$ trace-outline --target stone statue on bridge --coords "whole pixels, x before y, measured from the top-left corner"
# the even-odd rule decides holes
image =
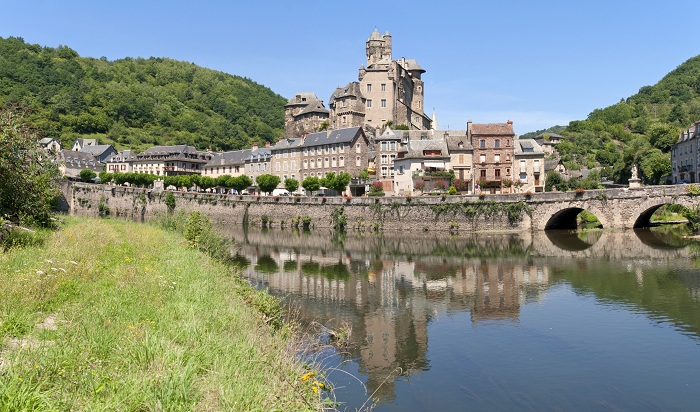
[[[633,163],[631,171],[632,176],[629,180],[629,188],[640,188],[641,186],[641,179],[638,178],[638,168],[636,163]]]

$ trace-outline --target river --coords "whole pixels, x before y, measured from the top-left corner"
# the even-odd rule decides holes
[[[696,410],[700,404],[700,275],[697,244],[662,228],[630,231],[543,232],[522,234],[482,234],[451,236],[399,233],[338,235],[321,231],[235,229],[228,233],[239,245],[237,260],[244,276],[255,285],[289,301],[306,324],[315,322],[348,335],[346,349],[319,353],[317,359],[326,367],[339,409],[352,411],[372,405],[376,411],[521,411],[625,411],[640,410],[681,411]]]

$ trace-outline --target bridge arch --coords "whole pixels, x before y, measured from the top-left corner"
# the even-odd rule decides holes
[[[607,227],[604,216],[595,208],[587,208],[579,206],[570,206],[559,210],[552,214],[547,220],[544,227],[544,230],[549,230],[562,229],[573,230],[577,229],[578,225],[577,217],[584,210],[596,216],[599,220],[603,228]]]

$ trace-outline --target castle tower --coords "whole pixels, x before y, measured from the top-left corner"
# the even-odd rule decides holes
[[[389,64],[392,60],[392,42],[390,34],[388,32],[382,36],[376,28],[371,34],[366,44],[367,67],[377,64]]]

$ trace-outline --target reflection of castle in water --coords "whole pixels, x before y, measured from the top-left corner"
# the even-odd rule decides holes
[[[383,399],[392,399],[394,390],[394,379],[383,380],[392,373],[413,374],[427,368],[428,323],[440,312],[462,312],[468,310],[474,323],[484,320],[502,320],[517,321],[520,305],[527,299],[540,299],[548,282],[546,269],[534,265],[526,266],[507,260],[486,262],[478,258],[469,259],[427,256],[410,260],[337,250],[327,250],[323,253],[311,255],[290,249],[272,248],[265,250],[259,245],[249,250],[244,245],[242,252],[251,257],[251,264],[243,273],[252,281],[276,294],[303,301],[299,308],[302,318],[331,323],[336,328],[346,324],[352,327],[352,357],[358,358],[360,371],[368,375],[367,387],[372,392],[378,388],[377,396]],[[261,272],[258,262],[261,258],[275,260],[278,271],[270,273]]]
[[[566,278],[574,285],[592,278],[584,273],[605,273],[611,260],[631,276],[640,288],[644,285],[645,274],[654,259],[664,260],[671,266],[682,257],[692,255],[687,247],[658,246],[656,242],[632,232],[599,232],[573,240],[570,234],[553,240],[542,232],[529,235],[482,235],[464,238],[428,237],[423,238],[375,236],[337,238],[326,233],[262,232],[252,231],[230,233],[241,249],[240,253],[251,261],[242,271],[254,284],[296,301],[302,318],[328,324],[334,329],[348,325],[352,328],[350,357],[356,359],[361,372],[368,376],[367,389],[383,400],[393,399],[395,379],[386,379],[390,374],[414,375],[428,369],[428,324],[441,313],[470,313],[472,325],[483,321],[518,322],[521,305],[542,300],[550,282],[558,281],[571,265],[573,257],[581,277]]]

